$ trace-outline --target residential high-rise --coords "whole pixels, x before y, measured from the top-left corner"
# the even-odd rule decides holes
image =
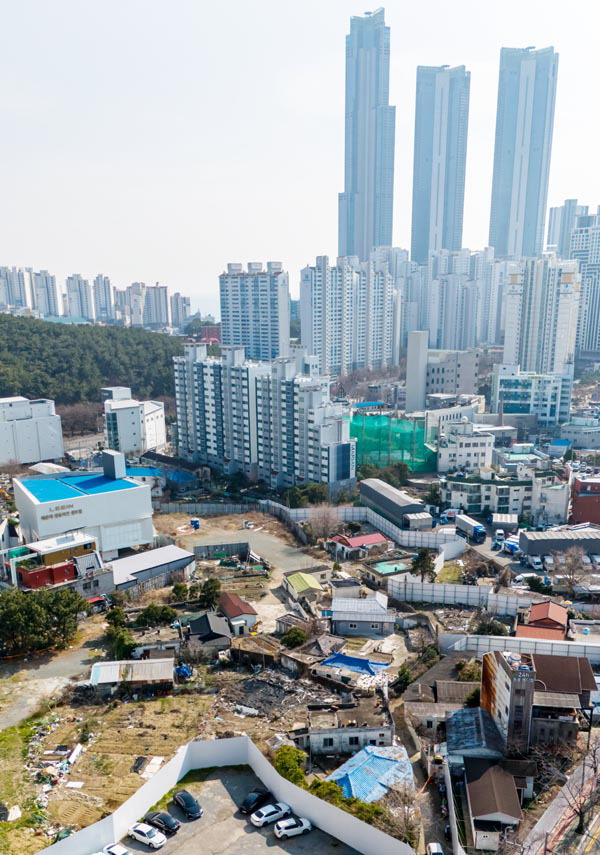
[[[131,326],[144,326],[146,316],[145,309],[147,286],[142,282],[134,282],[126,288],[126,302],[128,309],[129,319]]]
[[[600,209],[596,215],[578,217],[570,236],[570,257],[578,262],[581,276],[581,291],[579,317],[577,336],[577,348],[581,351],[600,351]]]
[[[112,321],[115,317],[115,310],[113,289],[109,278],[99,273],[94,280],[93,289],[95,317],[97,321]]]
[[[332,491],[354,483],[356,465],[355,440],[350,440],[349,408],[330,399],[328,379],[317,374],[316,360],[295,347],[291,355],[268,362],[248,361],[242,347],[223,347],[221,358],[208,357],[206,344],[185,344],[183,357],[174,358],[178,433],[178,454],[191,461],[207,464],[227,473],[244,472],[251,480],[261,479],[274,488],[310,482],[327,483]]]
[[[500,60],[489,241],[499,258],[538,257],[542,253],[552,141],[558,62],[558,56],[552,47],[538,50],[529,47],[522,49],[502,48]]]
[[[163,328],[170,325],[170,305],[168,287],[156,283],[156,285],[146,287],[143,314],[143,324],[145,327],[158,328]]]
[[[94,304],[92,290],[89,281],[85,279],[79,274],[73,274],[66,279],[66,294],[68,315],[72,318],[80,318],[90,321],[94,321]]]
[[[577,261],[565,261],[552,256],[539,259],[526,259],[519,266],[519,272],[514,273],[505,296],[505,337],[503,362],[510,365],[519,364],[523,371],[563,374],[566,365],[573,363],[575,351],[580,295],[580,278]]]
[[[470,74],[463,65],[455,68],[418,66],[417,70],[412,213],[411,258],[421,264],[427,264],[430,252],[441,249],[458,250],[462,248],[462,236],[470,83]]]
[[[346,374],[363,369],[383,368],[393,363],[394,353],[395,318],[399,310],[394,300],[394,284],[385,250],[379,253],[372,253],[369,261],[359,262],[358,257],[338,258],[336,267],[330,266],[328,256],[318,256],[315,266],[305,267],[301,273],[300,302],[301,340],[308,353],[317,357],[321,374]]]
[[[132,399],[130,387],[105,387],[100,391],[104,402],[104,431],[107,448],[137,457],[149,450],[161,451],[166,445],[165,411],[163,402],[151,401],[139,401]]]
[[[570,246],[571,234],[579,217],[587,216],[589,212],[588,206],[578,205],[577,199],[566,199],[562,206],[549,208],[549,218],[547,238],[547,247],[555,251],[560,258],[570,258]]]
[[[55,277],[45,270],[41,270],[33,273],[33,290],[34,304],[36,309],[42,317],[57,317],[61,315],[61,305]]]
[[[358,256],[360,260],[366,260],[374,247],[392,245],[395,124],[395,108],[389,105],[390,30],[385,25],[383,8],[360,17],[352,16],[350,32],[346,39],[345,130],[345,165],[344,192],[339,195],[339,256]]]
[[[281,262],[267,262],[265,271],[261,262],[249,262],[246,271],[240,263],[227,264],[227,271],[220,275],[221,337],[224,346],[244,346],[247,358],[266,361],[289,353],[290,316],[289,280]]]
[[[33,273],[31,268],[3,267],[0,270],[0,291],[2,291],[7,305],[17,308],[28,309],[34,308],[34,301],[35,297],[34,293],[32,277]]]
[[[491,412],[498,413],[501,409],[505,416],[517,415],[521,416],[528,415],[536,416],[540,425],[555,426],[569,421],[573,381],[573,363],[565,365],[562,372],[521,371],[519,364],[500,364],[496,363],[493,367],[491,390]]]
[[[171,321],[172,326],[177,329],[182,329],[186,324],[191,314],[191,303],[190,298],[185,296],[178,292],[170,296]]]

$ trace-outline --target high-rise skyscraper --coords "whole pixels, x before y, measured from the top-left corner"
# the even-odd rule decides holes
[[[186,324],[191,314],[191,302],[189,297],[183,295],[179,292],[175,292],[170,298],[171,314],[171,322],[173,327],[177,329],[182,329]]]
[[[94,304],[92,290],[89,281],[78,274],[73,274],[66,279],[66,295],[68,315],[73,318],[81,318],[90,321],[94,321]]]
[[[345,139],[345,168],[344,191],[339,197],[339,256],[358,256],[360,260],[367,260],[372,249],[377,246],[392,246],[395,121],[395,108],[389,105],[390,30],[385,25],[383,8],[362,17],[352,17],[350,34],[346,38]]]
[[[290,318],[289,278],[281,263],[272,261],[267,263],[265,271],[261,262],[249,262],[246,271],[240,263],[227,264],[227,271],[220,275],[221,339],[224,346],[244,346],[247,358],[266,361],[289,354]]]
[[[168,287],[156,283],[155,286],[146,286],[143,316],[143,326],[158,328],[169,326],[170,322],[170,302],[169,298]]]
[[[554,111],[558,64],[558,55],[552,47],[538,50],[529,47],[522,49],[502,48],[500,60],[489,243],[494,248],[497,257],[512,258],[539,256],[542,252],[554,117]]]
[[[58,317],[61,313],[61,306],[55,276],[51,275],[47,270],[42,270],[33,273],[33,292],[35,308],[42,317]]]
[[[556,250],[558,257],[563,258],[570,258],[570,250],[571,234],[575,227],[577,219],[588,215],[590,208],[586,205],[578,205],[578,199],[566,199],[561,207],[550,207],[547,237],[547,247]]]
[[[581,278],[581,292],[577,340],[577,349],[585,351],[600,351],[600,207],[596,215],[584,215],[577,218],[575,226],[570,233],[570,258],[578,260]]]
[[[113,289],[109,277],[99,274],[94,278],[93,289],[95,317],[97,321],[104,321],[113,320],[115,316]]]
[[[462,246],[462,237],[470,81],[470,74],[463,65],[455,68],[418,66],[417,73],[414,153],[411,258],[421,264],[427,263],[429,253],[440,249],[459,250]]]

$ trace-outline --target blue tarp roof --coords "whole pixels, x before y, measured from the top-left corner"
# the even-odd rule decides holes
[[[353,672],[374,676],[380,671],[387,668],[389,664],[351,656],[341,652],[333,654],[323,661],[322,665],[333,667],[337,667],[344,668]]]
[[[161,470],[155,467],[145,466],[126,466],[126,472],[127,476],[135,476],[160,477],[164,474]]]
[[[402,746],[379,747],[375,746],[366,746],[331,774],[326,780],[335,782],[341,787],[346,798],[355,797],[366,802],[372,802],[381,799],[393,785],[400,783],[413,787],[414,783],[412,768],[406,749]]]
[[[71,499],[86,495],[100,494],[138,487],[137,483],[122,479],[112,479],[97,474],[68,476],[61,478],[52,479],[22,478],[22,485],[40,502],[58,501]]]
[[[195,476],[191,473],[186,472],[178,470],[174,470],[167,473],[167,479],[173,482],[179,483],[183,483],[192,481],[196,480]]]

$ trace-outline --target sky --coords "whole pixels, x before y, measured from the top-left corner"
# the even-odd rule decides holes
[[[2,39],[0,63],[0,265],[47,268],[61,280],[74,271],[91,278],[101,271],[119,288],[135,281],[160,282],[191,296],[193,310],[218,312],[218,276],[229,262],[278,260],[289,270],[292,296],[297,295],[300,269],[320,255],[337,256],[337,195],[343,188],[345,39],[350,17],[375,8],[349,0],[100,0],[0,0]],[[574,4],[558,0],[394,0],[385,6],[391,37],[390,103],[396,106],[394,245],[409,247],[416,65],[464,65],[472,72],[463,243],[475,251],[487,244],[499,55],[500,47],[553,46],[560,53],[549,205],[571,197],[593,206],[600,203],[598,80],[599,3],[589,0]]]

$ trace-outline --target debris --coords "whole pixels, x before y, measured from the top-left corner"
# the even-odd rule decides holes
[[[14,806],[9,809],[7,819],[8,823],[9,822],[15,821],[22,817],[22,812],[19,806]]]
[[[80,789],[84,786],[84,782],[75,781],[71,781],[66,784],[66,788]]]
[[[164,756],[153,756],[146,767],[146,769],[141,773],[141,777],[147,780],[153,777],[158,770],[162,764],[164,760]]]
[[[259,711],[254,708],[238,704],[235,707],[235,713],[242,717],[250,716],[248,717],[255,717],[259,715]]]

